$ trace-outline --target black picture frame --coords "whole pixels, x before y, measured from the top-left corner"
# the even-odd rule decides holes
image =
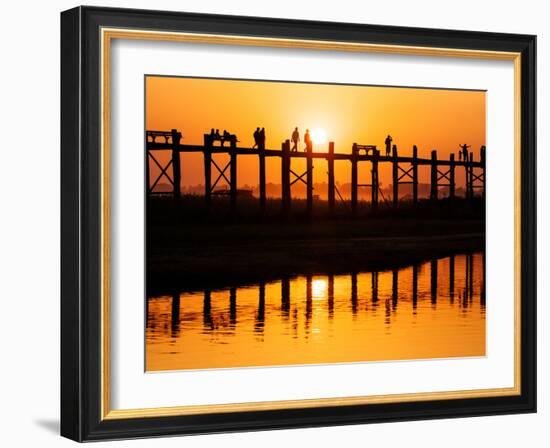
[[[61,13],[61,374],[61,435],[79,441],[306,427],[536,412],[536,74],[536,36],[525,35],[324,22],[91,7],[78,7]],[[101,205],[100,100],[101,96],[100,31],[102,27],[313,40],[514,52],[521,53],[521,313],[521,395],[510,396],[278,410],[101,420]]]

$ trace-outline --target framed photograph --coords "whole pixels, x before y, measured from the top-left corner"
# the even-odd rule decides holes
[[[61,434],[76,441],[536,412],[536,355],[535,36],[119,9],[80,7],[61,13],[62,323]]]

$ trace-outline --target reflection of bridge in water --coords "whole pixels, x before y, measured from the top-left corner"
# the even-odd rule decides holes
[[[385,317],[388,323],[392,312],[396,312],[400,301],[406,296],[410,299],[412,312],[416,314],[420,300],[428,299],[432,309],[436,309],[441,292],[438,279],[440,274],[445,277],[445,293],[451,305],[457,303],[462,310],[467,310],[472,304],[474,293],[474,254],[449,256],[445,259],[432,259],[428,263],[416,264],[404,269],[394,269],[390,271],[370,271],[370,295],[371,305],[376,308],[380,303],[385,306]],[[326,308],[329,320],[334,319],[335,305],[335,275],[305,275],[305,289],[302,293],[305,298],[304,314],[306,331],[312,318],[313,303],[319,294],[317,282],[323,279],[322,290],[323,299],[326,299]],[[266,282],[259,282],[255,285],[258,289],[257,306],[253,312],[254,332],[263,333],[266,317]],[[291,278],[283,278],[276,283],[280,283],[280,313],[283,319],[289,319],[291,315],[291,306],[293,298],[291,291]],[[215,291],[208,289],[203,289],[202,320],[203,332],[215,331],[216,327],[212,313],[212,295]],[[173,338],[178,335],[182,321],[181,314],[182,302],[179,291],[171,295],[170,320],[170,332]],[[223,327],[230,331],[234,331],[238,323],[237,307],[238,297],[238,287],[227,288],[229,297],[227,309],[228,320]],[[366,273],[352,273],[347,275],[349,279],[349,308],[354,317],[359,311],[359,299],[358,276]],[[485,254],[477,257],[479,265],[475,266],[476,271],[481,273],[481,280],[478,293],[481,307],[485,307]],[[380,298],[379,276],[383,272],[391,272],[391,280],[390,295],[386,294],[382,302]],[[420,269],[428,267],[429,265],[429,277],[428,294],[419,294],[419,279]],[[463,257],[464,267],[461,271],[460,284],[455,278],[455,261],[457,257]],[[152,299],[148,299],[147,326],[154,326],[149,306]],[[404,291],[399,289],[400,277],[411,287]],[[251,309],[245,309],[246,313],[251,313]],[[247,316],[246,321],[250,320],[253,316]],[[411,277],[404,279],[405,274]],[[193,319],[200,318],[196,315]],[[404,271],[410,269],[410,273]]]

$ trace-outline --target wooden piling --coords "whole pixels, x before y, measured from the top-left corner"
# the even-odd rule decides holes
[[[455,196],[455,154],[451,152],[450,156],[449,175],[449,198],[454,200]]]
[[[371,209],[376,210],[378,206],[379,180],[378,173],[378,161],[380,153],[376,148],[373,152],[373,155],[371,165]]]
[[[181,198],[181,177],[180,154],[179,147],[181,139],[181,134],[175,129],[171,129],[172,145],[172,158],[173,180],[173,194],[175,198]]]
[[[398,199],[399,192],[399,180],[398,165],[398,161],[397,146],[393,144],[392,151],[392,178],[393,186],[393,207],[397,209],[399,198]]]
[[[212,157],[212,147],[213,143],[212,139],[210,135],[204,134],[204,179],[205,197],[205,201],[207,209],[211,206],[211,196],[212,192],[211,181]]]
[[[357,165],[358,153],[357,145],[358,144],[354,143],[352,148],[351,161],[351,205],[352,213],[356,214],[357,210],[357,204],[358,196],[357,198],[358,188],[358,163]]]
[[[307,213],[308,217],[312,217],[313,205],[313,162],[312,155],[313,149],[312,144],[308,144],[306,151],[306,183],[307,205]]]
[[[282,173],[281,171],[282,195],[282,208],[284,214],[288,214],[290,210],[291,199],[290,180],[290,142],[291,141],[287,140],[282,143],[281,163]]]
[[[238,187],[237,178],[237,157],[236,138],[232,138],[230,142],[230,197],[230,207],[232,212],[236,211],[237,197],[237,185]]]
[[[261,211],[265,213],[266,201],[266,188],[265,153],[265,144],[262,140],[259,144],[259,202]]]
[[[437,200],[438,196],[438,174],[437,167],[438,169],[437,160],[437,154],[436,150],[432,150],[431,155],[431,188],[430,199],[433,201]]]
[[[413,145],[412,164],[412,184],[413,204],[416,206],[418,203],[418,164],[417,160],[418,156],[418,149],[416,145]]]
[[[334,163],[334,142],[329,142],[329,148],[327,160],[328,170],[328,204],[329,212],[332,216],[334,214],[335,206],[335,186]]]
[[[474,182],[474,178],[473,157],[473,153],[471,152],[470,151],[468,159],[469,171],[469,200],[473,199],[474,195],[474,190],[473,186]]]

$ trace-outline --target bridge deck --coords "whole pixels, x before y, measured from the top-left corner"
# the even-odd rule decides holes
[[[262,154],[266,157],[282,157],[283,151],[274,149],[267,149],[263,150],[240,147],[236,147],[235,151],[237,155],[258,155]],[[369,161],[376,160],[379,162],[394,162],[393,156],[377,156],[360,154],[355,157],[359,161]],[[434,162],[432,159],[398,156],[396,160],[400,163],[412,163],[414,159],[418,165],[430,165]],[[179,144],[177,150],[181,153],[188,153],[205,152],[205,147],[201,145],[193,145]],[[172,151],[174,149],[172,143],[147,142],[147,151],[168,150]],[[479,161],[466,162],[464,161],[453,161],[455,166],[468,166],[481,168],[484,165]],[[211,148],[210,153],[215,154],[230,154],[232,148],[228,147],[215,146]],[[338,153],[334,153],[333,160],[352,160],[353,154]],[[311,152],[311,158],[316,159],[329,159],[329,152]],[[307,153],[303,151],[292,151],[288,154],[293,158],[307,158]],[[438,166],[449,166],[452,161],[439,159],[435,161]]]

